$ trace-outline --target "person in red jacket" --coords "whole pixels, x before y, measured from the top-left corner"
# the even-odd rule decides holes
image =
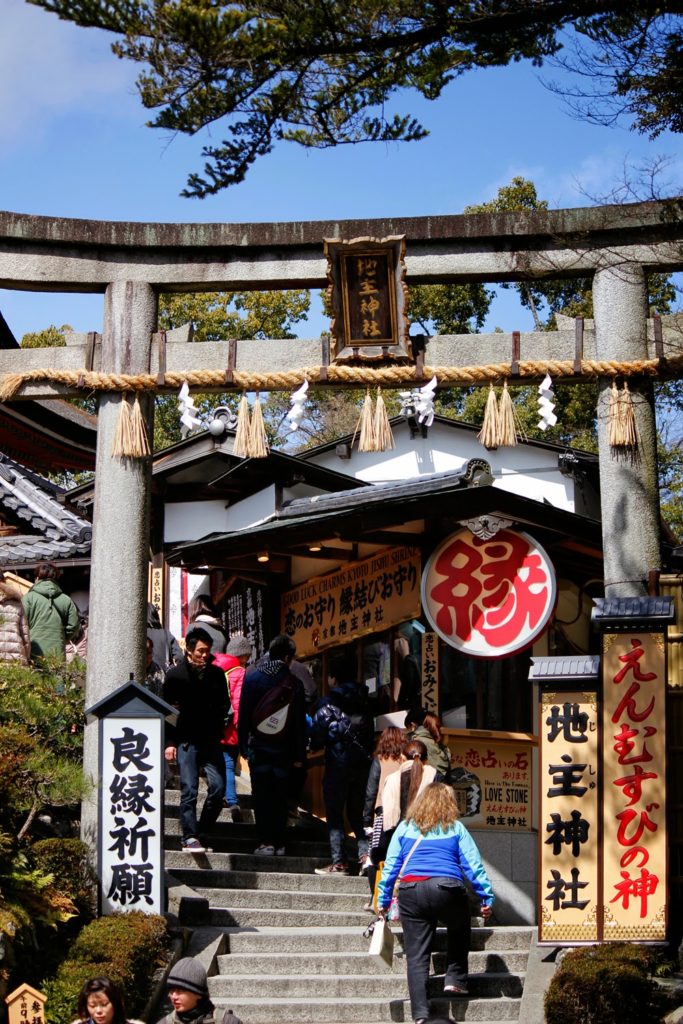
[[[213,660],[216,665],[225,672],[232,709],[232,714],[225,728],[221,743],[225,766],[226,783],[223,804],[230,809],[238,809],[238,804],[235,779],[239,747],[237,728],[239,719],[239,704],[246,667],[251,659],[253,653],[251,643],[243,635],[235,634],[229,642],[225,654],[215,654]]]

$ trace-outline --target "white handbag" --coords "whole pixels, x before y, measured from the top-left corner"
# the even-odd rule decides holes
[[[394,947],[395,937],[389,925],[384,919],[380,918],[374,924],[369,951],[369,956],[382,959],[389,967],[393,962]]]

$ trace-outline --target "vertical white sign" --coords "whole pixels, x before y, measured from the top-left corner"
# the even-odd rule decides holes
[[[163,720],[160,716],[119,718],[113,716],[102,719],[102,786],[100,798],[100,846],[99,857],[103,915],[123,910],[140,910],[150,913],[163,914],[163,814],[164,808],[162,736]]]

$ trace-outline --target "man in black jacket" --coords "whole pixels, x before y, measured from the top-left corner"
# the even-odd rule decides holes
[[[287,801],[293,771],[304,769],[306,759],[306,725],[305,694],[302,682],[292,674],[289,667],[296,651],[294,642],[282,633],[271,641],[267,657],[246,672],[240,697],[238,731],[240,751],[249,763],[256,830],[259,844],[254,852],[260,856],[285,855],[285,834],[288,810]]]
[[[169,669],[165,676],[163,698],[179,710],[176,726],[169,728],[165,756],[168,761],[177,760],[181,787],[180,816],[182,831],[182,850],[189,853],[203,853],[207,850],[199,835],[214,825],[221,811],[225,785],[224,762],[220,742],[231,708],[225,676],[221,670],[210,662],[212,639],[204,629],[196,628],[187,633],[185,657],[181,663]],[[207,794],[198,824],[196,813],[200,769],[206,773]]]

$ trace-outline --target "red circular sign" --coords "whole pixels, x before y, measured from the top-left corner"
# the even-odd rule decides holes
[[[544,630],[553,612],[556,596],[556,582],[553,566],[543,548],[524,532],[503,529],[488,539],[480,539],[465,528],[442,542],[429,558],[422,577],[422,593],[423,609],[433,628],[445,642],[470,656],[492,658],[505,656],[529,646]]]

